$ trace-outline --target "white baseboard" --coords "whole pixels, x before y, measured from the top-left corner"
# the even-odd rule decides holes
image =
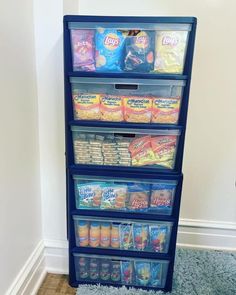
[[[44,242],[40,241],[26,262],[17,276],[8,290],[5,295],[34,295],[37,293],[38,289],[42,282],[46,274],[45,262],[44,253]]]

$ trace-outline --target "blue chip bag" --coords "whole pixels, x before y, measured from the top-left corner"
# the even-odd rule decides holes
[[[128,36],[127,39],[125,48],[124,69],[125,71],[148,72],[152,71],[154,67],[154,37],[155,39],[154,31],[137,31],[139,32],[134,31],[134,35],[132,36]]]
[[[96,34],[96,70],[99,71],[115,71],[113,72],[121,71],[121,63],[123,56],[123,51],[125,38],[125,34],[118,30],[114,29],[108,29],[98,28]]]
[[[162,265],[161,264],[157,262],[153,262],[152,264],[151,262],[151,285],[152,287],[161,286],[162,267]]]
[[[149,262],[141,261],[136,261],[135,264],[135,268],[136,282],[137,284],[142,286],[146,286],[150,284],[151,276],[151,266]]]
[[[150,210],[165,211],[170,213],[171,209],[172,211],[174,196],[176,187],[176,183],[157,183],[152,185],[151,191],[150,206]]]

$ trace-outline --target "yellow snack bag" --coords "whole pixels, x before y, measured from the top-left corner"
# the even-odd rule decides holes
[[[165,73],[175,73],[180,74],[183,72],[185,55],[188,33],[187,31],[156,31],[156,45],[155,62],[154,71]]]
[[[152,106],[152,98],[148,97],[139,97],[128,96],[124,97],[124,111],[125,121],[128,122],[146,123],[150,123],[151,118]]]
[[[104,121],[112,121],[119,122],[123,121],[123,115],[122,98],[121,96],[109,95],[101,95],[101,103],[100,107],[101,115],[101,120]]]
[[[74,113],[74,117],[75,119],[86,120],[100,120],[100,95],[98,94],[83,93],[79,94],[74,94],[73,97]]]
[[[160,98],[155,97],[153,99],[152,118],[151,122],[154,123],[160,123],[175,124],[178,122],[180,106],[180,97],[172,98],[164,98],[160,97]]]

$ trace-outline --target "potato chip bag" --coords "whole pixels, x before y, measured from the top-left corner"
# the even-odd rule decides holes
[[[155,163],[162,166],[171,169],[175,168],[174,167],[174,165],[175,157],[177,140],[177,136],[173,135],[165,135],[161,136],[152,137],[151,142],[152,149],[155,155],[156,161]]]
[[[125,49],[124,70],[127,71],[148,72],[153,70],[154,62],[154,31],[140,31],[134,36],[128,36],[126,42]]]
[[[96,34],[96,70],[99,71],[115,71],[113,72],[121,71],[121,63],[123,55],[123,50],[125,38],[125,34],[118,30],[114,29],[108,29],[98,28]]]
[[[130,211],[145,211],[148,209],[149,203],[149,194],[150,188],[149,184],[135,183],[129,183],[128,186],[128,190],[129,200],[127,206],[127,207],[129,210]]]
[[[73,94],[73,99],[74,115],[74,119],[87,120],[100,120],[100,95],[98,94],[82,93],[80,94]]]
[[[104,121],[110,121],[119,122],[123,121],[123,115],[122,98],[121,96],[109,95],[101,95],[101,102],[100,106],[101,114],[101,120]]]
[[[95,71],[95,54],[94,37],[95,33],[94,30],[78,29],[72,29],[71,32],[72,53],[73,59],[73,69],[79,71]]]
[[[180,106],[180,97],[172,98],[165,98],[159,97],[161,98],[153,98],[152,117],[151,123],[156,123],[176,124],[177,124],[179,116]]]
[[[128,122],[146,123],[150,123],[152,112],[152,98],[148,97],[139,97],[127,96],[125,97],[124,98],[124,113],[125,121]]]
[[[174,196],[176,187],[176,184],[168,183],[154,183],[156,184],[152,184],[151,190],[150,205],[150,210],[169,213],[171,212],[173,205]]]
[[[182,74],[184,67],[184,62],[186,49],[188,33],[187,31],[156,31],[156,45],[155,62],[154,71],[165,73],[173,73]]]

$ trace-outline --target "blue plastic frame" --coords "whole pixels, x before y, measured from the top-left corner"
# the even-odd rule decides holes
[[[161,289],[164,291],[171,291],[172,285],[174,263],[176,247],[176,243],[180,206],[183,176],[182,173],[182,167],[187,116],[193,57],[197,20],[195,17],[136,17],[124,16],[120,17],[102,16],[79,16],[69,15],[64,17],[64,84],[65,106],[65,124],[66,166],[66,180],[67,184],[66,188],[67,200],[67,232],[69,243],[69,282],[71,286],[76,287],[87,282],[81,281],[76,281],[73,253],[88,253],[117,256],[121,256],[120,250],[110,250],[76,247],[75,241],[73,215],[107,217],[116,217],[114,218],[173,221],[173,225],[171,239],[168,254],[128,251],[122,252],[122,256],[129,257],[138,257],[170,260],[165,287]],[[68,28],[68,22],[113,22],[120,23],[124,22],[129,23],[166,23],[191,24],[192,27],[190,32],[183,75],[169,74],[116,73],[109,73],[73,72],[70,42],[70,32]],[[186,80],[186,85],[184,89],[182,100],[182,105],[179,120],[178,126],[168,125],[127,123],[118,123],[85,121],[75,121],[73,117],[73,108],[71,96],[71,87],[69,77],[81,77],[124,78],[161,79]],[[173,170],[161,169],[156,169],[145,167],[119,167],[88,165],[75,165],[73,158],[73,149],[72,136],[70,128],[72,125],[94,127],[124,128],[137,129],[170,129],[177,128],[181,130],[175,166]],[[75,208],[74,187],[74,183],[72,175],[83,175],[110,176],[118,178],[153,179],[161,179],[178,180],[173,211],[171,216],[140,213],[117,212],[85,210],[79,210]],[[137,287],[144,289],[151,289],[158,290],[158,288],[146,287]],[[100,283],[103,285],[116,285],[109,283]]]

